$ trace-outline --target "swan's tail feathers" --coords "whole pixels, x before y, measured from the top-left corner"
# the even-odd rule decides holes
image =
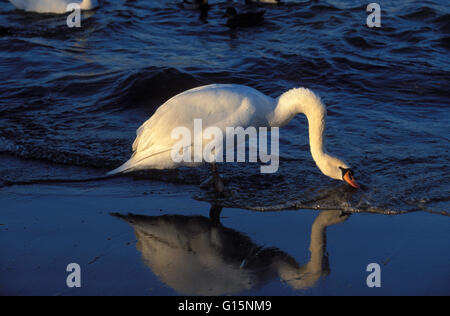
[[[132,156],[129,160],[119,167],[107,173],[108,176],[113,175],[120,173],[125,173],[130,172],[136,170],[147,168],[151,168],[160,169],[160,166],[164,165],[168,167],[172,164],[169,163],[161,164],[161,161],[158,162],[158,155],[166,154],[173,149],[162,146],[154,146],[151,150],[139,152],[134,152]]]
[[[121,173],[131,172],[133,170],[134,164],[133,158],[132,158],[117,168],[113,170],[108,172],[106,175],[108,176],[115,175]]]

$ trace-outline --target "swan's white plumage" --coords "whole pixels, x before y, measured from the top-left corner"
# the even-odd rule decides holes
[[[9,0],[15,7],[22,10],[40,13],[51,13],[62,14],[67,12],[67,6],[72,3],[79,3],[82,10],[89,10],[93,9],[98,6],[98,0],[35,0]]]
[[[268,96],[250,87],[232,84],[214,84],[195,88],[176,95],[160,106],[156,112],[137,131],[137,136],[133,144],[133,155],[126,163],[108,174],[113,174],[141,169],[161,169],[179,167],[181,163],[175,163],[171,157],[171,150],[178,140],[171,138],[172,130],[177,127],[187,127],[193,136],[194,119],[202,119],[203,129],[212,126],[219,127],[225,137],[227,127],[280,127],[286,125],[297,113],[303,113],[308,117],[311,152],[318,167],[325,174],[335,179],[343,180],[339,167],[348,168],[344,162],[330,155],[325,151],[323,143],[323,136],[325,128],[326,109],[318,97],[310,90],[303,88],[292,89],[283,94],[277,99]]]
[[[111,174],[126,171],[149,168],[158,169],[173,168],[181,165],[173,162],[171,155],[172,146],[178,141],[171,138],[172,129],[181,126],[191,130],[191,135],[194,135],[193,131],[194,119],[202,118],[203,129],[212,126],[218,126],[225,133],[225,127],[240,126],[245,128],[249,126],[267,126],[266,114],[273,110],[274,99],[267,96],[249,87],[237,85],[208,85],[183,92],[165,102],[137,131],[137,137],[133,144],[133,155],[131,159],[119,168],[111,172]]]

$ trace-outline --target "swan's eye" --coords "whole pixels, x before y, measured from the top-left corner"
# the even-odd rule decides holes
[[[344,177],[347,172],[349,172],[349,169],[343,168],[344,167],[339,167],[339,169],[340,169],[342,173],[342,177]]]

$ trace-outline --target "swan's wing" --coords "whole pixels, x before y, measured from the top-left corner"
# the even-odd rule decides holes
[[[262,126],[267,123],[266,115],[269,110],[273,110],[274,100],[251,88],[238,85],[210,85],[189,90],[172,98],[162,105],[137,131],[137,136],[133,144],[133,154],[129,161],[108,174],[114,174],[147,167],[154,168],[171,168],[177,164],[170,159],[171,151],[179,139],[172,139],[172,131],[179,126],[189,129],[191,139],[190,147],[194,139],[194,119],[201,119],[203,131],[206,127],[214,126],[220,128],[224,137],[226,127],[233,127],[240,126],[244,128],[251,126]]]
[[[273,109],[273,99],[270,98],[251,88],[238,85],[209,85],[186,91],[170,99],[159,108],[150,119],[145,122],[137,131],[137,137],[133,144],[133,152],[143,151],[157,144],[171,147],[175,142],[171,137],[172,130],[177,127],[185,127],[193,131],[195,119],[201,119],[203,129],[210,126],[217,126],[223,130],[227,127],[242,126],[244,128],[251,125],[258,126],[264,125],[264,121],[268,110]]]

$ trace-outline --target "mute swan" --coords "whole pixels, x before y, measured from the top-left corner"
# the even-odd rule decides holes
[[[89,10],[93,9],[98,6],[98,0],[82,0],[80,3],[80,0],[9,0],[15,7],[22,10],[35,12],[40,13],[51,13],[62,14],[67,12],[67,6],[72,3],[79,3],[82,10]]]
[[[172,148],[177,141],[171,137],[173,129],[180,126],[187,127],[193,133],[193,120],[199,118],[203,119],[203,127],[214,126],[219,127],[223,132],[228,127],[283,127],[297,114],[302,113],[306,115],[309,123],[309,138],[311,154],[317,166],[322,173],[334,179],[343,180],[355,188],[359,187],[353,176],[353,172],[345,162],[329,154],[326,150],[324,144],[324,136],[326,116],[326,109],[319,97],[310,90],[305,88],[294,88],[284,93],[276,99],[268,96],[250,87],[233,84],[213,84],[188,90],[173,97],[160,106],[157,110],[137,131],[137,136],[133,144],[133,155],[129,160],[115,170],[109,171],[109,175],[141,169],[157,169],[174,168],[182,164],[173,162],[171,154]],[[215,163],[211,163],[214,183],[217,191],[223,192],[223,184],[218,174]]]

